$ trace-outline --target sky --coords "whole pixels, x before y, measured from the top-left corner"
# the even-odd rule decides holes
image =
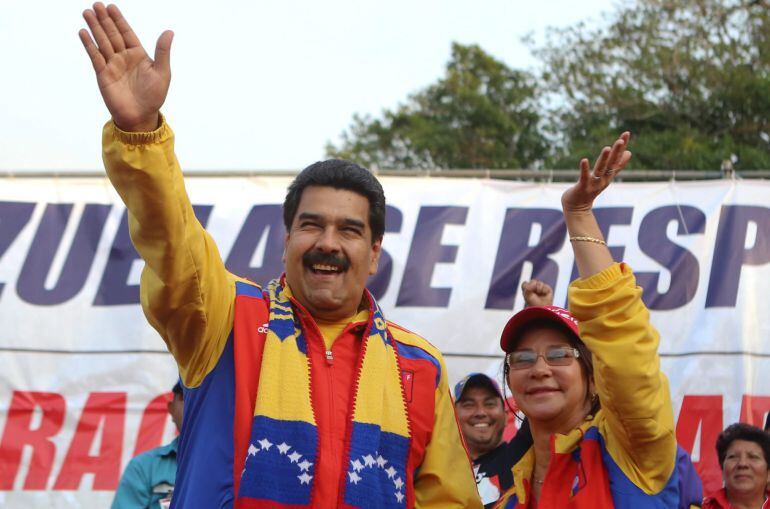
[[[583,20],[596,26],[614,7],[613,0],[394,0],[375,2],[367,0],[268,0],[203,2],[195,0],[131,0],[118,4],[151,56],[159,33],[168,28],[176,32],[171,52],[172,84],[163,111],[176,134],[176,151],[184,170],[296,170],[324,157],[326,142],[337,142],[355,113],[375,115],[404,101],[407,96],[436,81],[443,74],[453,41],[478,45],[513,68],[534,69],[536,62],[521,37],[531,33],[541,41],[547,28],[570,26]],[[101,169],[100,132],[109,115],[100,97],[93,72],[76,32],[86,25],[80,13],[91,4],[66,0],[36,2],[4,0],[0,4],[0,171],[50,170],[58,172]]]

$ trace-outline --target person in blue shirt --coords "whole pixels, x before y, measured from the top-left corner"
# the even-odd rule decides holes
[[[166,445],[152,449],[133,458],[128,464],[122,476],[112,504],[111,509],[167,509],[170,505],[177,469],[177,450],[178,436],[173,441]],[[168,411],[177,429],[181,430],[184,404],[183,394],[181,385],[178,381],[172,390],[173,398],[168,404]]]

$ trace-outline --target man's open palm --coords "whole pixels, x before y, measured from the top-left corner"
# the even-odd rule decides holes
[[[171,31],[163,32],[157,42],[154,61],[147,55],[138,38],[115,5],[106,6],[97,2],[92,9],[84,11],[83,15],[90,30],[80,29],[79,36],[92,62],[100,91],[116,125],[125,131],[150,131],[157,128],[159,111],[165,100],[170,82],[170,48],[173,36]]]

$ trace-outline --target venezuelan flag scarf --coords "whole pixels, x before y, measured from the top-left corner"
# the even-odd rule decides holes
[[[279,280],[272,280],[265,292],[269,300],[269,319],[262,357],[250,442],[237,498],[249,500],[248,507],[269,508],[298,508],[311,507],[318,448],[318,433],[311,398],[311,375],[307,341],[287,295]],[[348,430],[346,457],[349,467],[344,480],[340,480],[340,508],[405,508],[407,499],[413,499],[411,486],[407,486],[406,468],[410,445],[410,426],[401,379],[397,346],[388,329],[381,311],[370,294],[365,292],[371,310],[369,324],[363,335],[355,381],[355,388]]]

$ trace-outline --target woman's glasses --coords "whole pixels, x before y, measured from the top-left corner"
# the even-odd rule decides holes
[[[567,346],[554,346],[549,348],[542,354],[529,349],[519,350],[514,351],[507,354],[506,361],[509,367],[513,370],[521,370],[530,368],[536,364],[539,357],[543,357],[544,361],[549,365],[554,366],[566,366],[571,364],[573,360],[578,358],[580,354],[576,348]]]

